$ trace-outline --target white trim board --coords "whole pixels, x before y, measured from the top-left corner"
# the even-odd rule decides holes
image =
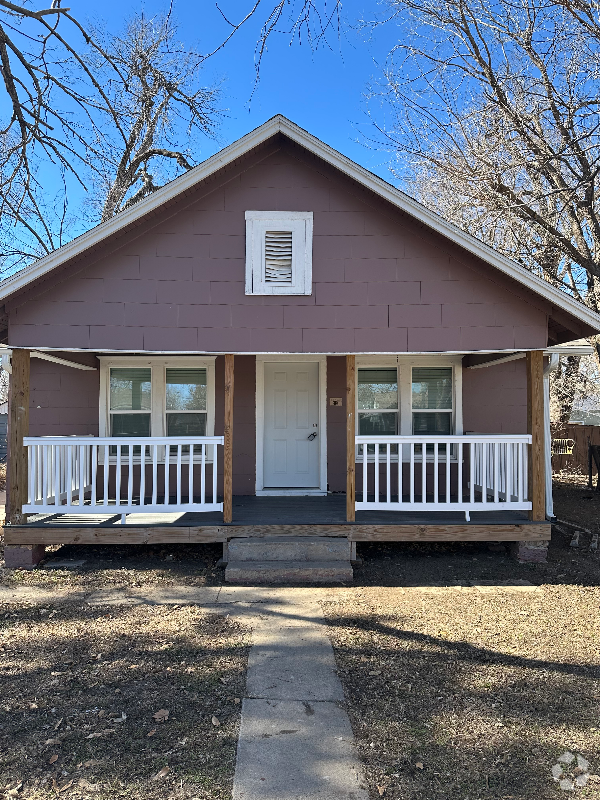
[[[255,404],[256,424],[256,485],[255,492],[257,496],[294,496],[327,495],[327,365],[326,356],[321,356],[294,354],[280,354],[272,356],[266,356],[256,355],[256,400]],[[319,466],[320,478],[319,487],[304,489],[265,489],[263,473],[264,463],[264,363],[273,362],[317,362],[319,366],[319,422],[320,460]]]
[[[436,232],[444,236],[526,287],[596,330],[600,332],[600,316],[559,290],[419,203],[415,200],[324,143],[283,116],[276,115],[262,125],[133,206],[94,228],[0,283],[0,301],[69,260],[80,255],[90,248],[158,209],[165,203],[188,191],[220,169],[226,166],[279,133],[285,136]]]

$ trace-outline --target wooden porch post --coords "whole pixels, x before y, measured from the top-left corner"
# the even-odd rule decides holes
[[[532,437],[529,465],[530,496],[532,501],[532,509],[530,513],[530,519],[536,521],[544,521],[546,517],[545,498],[545,469],[544,446],[544,393],[543,370],[543,350],[529,351],[526,356],[527,372],[528,430]]]
[[[232,523],[233,474],[233,415],[234,393],[234,354],[225,354],[225,361],[224,424],[224,499],[223,514],[225,523]]]
[[[346,355],[346,392],[347,458],[346,511],[348,523],[355,521],[355,373],[356,369],[355,362],[355,355]]]
[[[27,503],[28,497],[28,458],[27,451],[23,444],[23,439],[29,432],[30,357],[30,352],[26,350],[12,350],[12,372],[9,384],[9,414],[8,435],[9,439],[8,458],[8,473],[7,522],[11,524],[22,524],[26,521],[26,517],[21,510],[23,505]]]

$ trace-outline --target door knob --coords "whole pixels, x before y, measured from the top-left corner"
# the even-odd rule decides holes
[[[308,440],[310,441],[314,440],[317,436],[317,432],[313,432],[307,436]]]

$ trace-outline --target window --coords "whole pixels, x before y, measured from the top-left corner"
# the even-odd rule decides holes
[[[358,431],[360,435],[396,435],[398,431],[398,393],[397,368],[390,369],[358,369],[357,401],[358,409]]]
[[[151,419],[151,368],[112,368],[110,372],[110,435],[115,437],[128,436],[149,436]]]
[[[399,435],[410,436],[444,436],[462,432],[461,398],[462,390],[460,359],[441,361],[448,366],[428,366],[425,359],[398,356],[382,359],[379,365],[370,365],[363,356],[357,370],[356,407],[356,430],[358,435],[380,437]],[[391,445],[390,453],[397,459],[398,450],[396,445]],[[367,454],[374,454],[374,445],[367,445]],[[434,446],[427,444],[427,455],[433,454]],[[421,454],[421,444],[416,444],[414,454]],[[446,451],[441,444],[437,449],[440,455]],[[359,445],[356,453],[360,461],[362,449]],[[403,457],[408,458],[409,450],[404,448]]]
[[[207,398],[207,388],[206,369],[166,368],[166,436],[206,436]]]
[[[150,359],[134,359],[127,357],[101,358],[101,392],[104,399],[100,404],[100,435],[119,437],[176,437],[214,435],[214,358]],[[139,454],[139,448],[134,448],[134,455]]]
[[[245,291],[247,295],[310,295],[312,291],[312,238],[313,216],[312,212],[278,212],[246,211],[246,287]]]
[[[452,433],[453,397],[452,367],[443,368],[413,367],[412,372],[412,430],[415,435],[433,435],[437,434],[448,435]]]

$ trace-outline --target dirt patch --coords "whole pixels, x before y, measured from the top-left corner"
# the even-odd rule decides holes
[[[228,618],[191,607],[91,608],[78,602],[43,608],[0,607],[0,641],[2,676],[0,704],[0,786],[9,796],[40,800],[63,796],[71,798],[191,798],[230,799],[249,642],[247,629]]]
[[[551,770],[565,750],[574,751],[591,763],[591,772],[600,773],[599,683],[600,643],[597,626],[600,589],[587,587],[545,586],[540,592],[517,594],[495,589],[484,595],[473,589],[343,589],[339,600],[324,604],[360,757],[365,767],[371,796],[408,800],[439,798],[551,799],[560,792]],[[579,793],[579,797],[600,798],[600,778],[596,774]]]
[[[45,561],[35,570],[0,570],[0,582],[7,586],[28,585],[46,589],[79,589],[86,591],[125,585],[134,586],[167,586],[172,584],[198,586],[222,585],[223,579],[223,570],[216,566],[222,555],[222,545],[202,544],[196,545],[174,544],[170,545],[70,545],[47,547]],[[73,568],[53,569],[53,562],[57,560],[64,562],[73,562]],[[80,567],[76,562],[85,561]],[[4,554],[0,548],[0,559]]]

